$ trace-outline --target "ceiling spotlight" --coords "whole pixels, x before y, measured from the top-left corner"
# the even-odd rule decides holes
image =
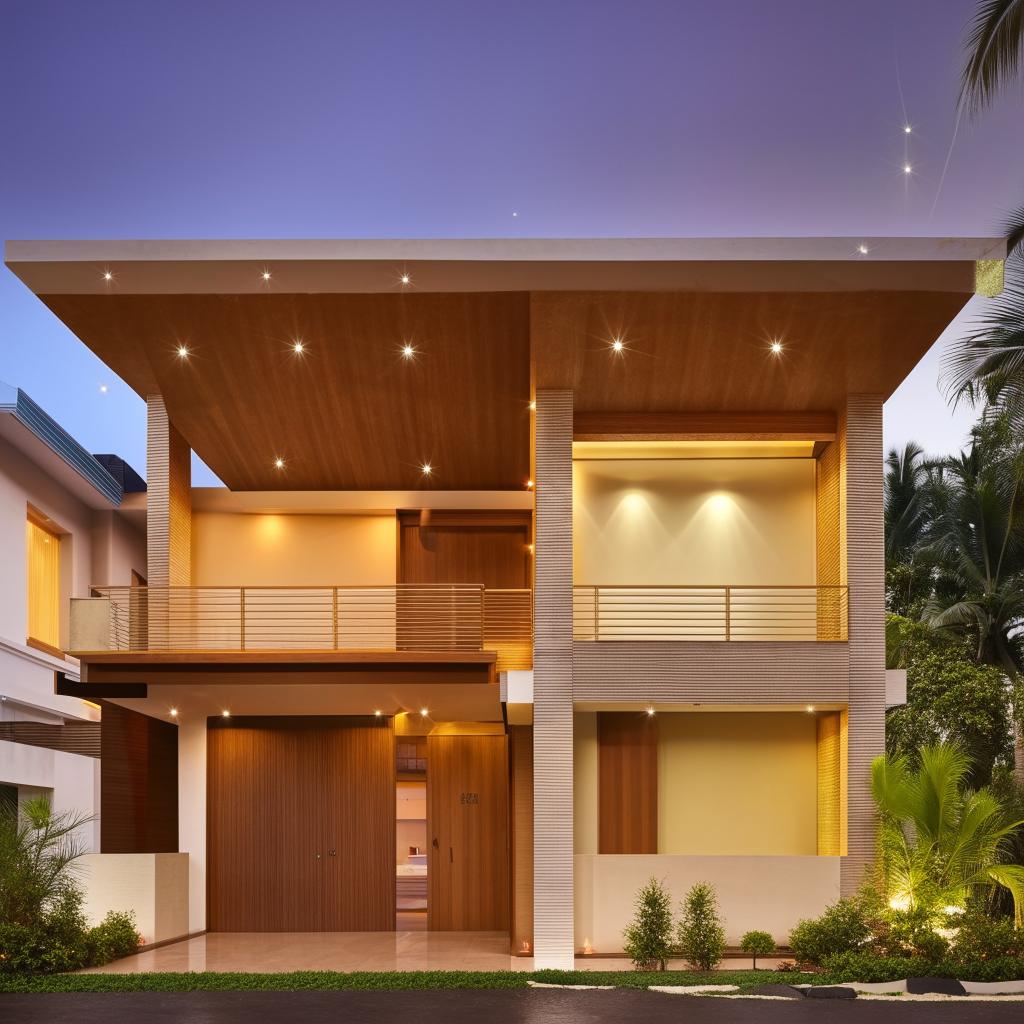
[[[113,274],[108,270],[104,272],[103,277],[106,282],[109,282],[113,280]]]
[[[858,253],[862,255],[867,255],[869,251],[869,248],[866,244],[862,243],[857,248]]]
[[[303,354],[304,350],[304,343],[300,340],[296,340],[293,344],[292,348],[294,353],[298,355]]]
[[[400,277],[400,283],[403,285],[409,285],[411,282],[411,276],[407,273],[403,273]]]
[[[285,466],[285,462],[282,457],[277,457],[274,462],[275,469],[282,470]]]
[[[271,278],[271,274],[268,270],[264,270],[261,275],[263,282],[269,282]]]
[[[908,135],[912,133],[912,126],[908,124],[903,127],[903,133]]]
[[[420,709],[420,713],[421,717],[427,717],[429,713],[429,712],[428,708],[424,707]]]
[[[380,709],[376,709],[374,712],[375,717],[382,717],[382,712]]]
[[[172,707],[169,711],[170,717],[178,717],[178,710],[176,707]]]
[[[808,704],[806,708],[807,713],[814,713],[815,709],[814,705],[813,705]]]
[[[532,479],[528,479],[526,483],[526,487],[531,490],[534,486],[534,482]]]
[[[912,165],[908,163],[908,164],[903,165],[903,173],[906,175],[910,175],[913,170]]]
[[[181,359],[187,359],[190,353],[188,348],[184,345],[179,345],[177,349],[177,356]]]
[[[783,350],[783,346],[781,342],[777,340],[773,340],[770,345],[770,350],[773,355],[777,356],[781,355]]]
[[[224,709],[221,714],[223,718],[229,718],[230,716],[230,712],[228,709]]]
[[[611,347],[614,353],[619,354],[623,352],[625,346],[621,338],[614,338],[611,344]]]
[[[432,475],[433,467],[429,462],[422,464],[421,469],[421,473],[426,476]]]
[[[408,360],[413,358],[416,353],[416,348],[411,344],[407,343],[402,346],[401,352],[403,357]]]
[[[648,707],[646,712],[648,716],[649,717],[653,717],[656,713],[654,708],[652,707]]]

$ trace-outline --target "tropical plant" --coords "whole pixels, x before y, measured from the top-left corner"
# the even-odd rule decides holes
[[[747,932],[741,937],[740,946],[741,951],[752,957],[752,969],[757,970],[757,956],[768,957],[775,953],[776,947],[774,939],[769,932],[758,930],[752,930]]]
[[[1024,0],[981,0],[976,10],[967,45],[967,60],[962,73],[960,99],[961,108],[976,112],[988,105],[998,91],[1018,73],[1024,51]]]
[[[720,961],[725,951],[725,934],[718,915],[717,897],[714,888],[706,883],[697,883],[691,888],[683,899],[678,930],[678,947],[683,957],[696,969],[710,972]]]
[[[911,767],[905,756],[880,756],[873,761],[871,789],[879,814],[878,868],[889,906],[898,911],[923,911],[939,922],[942,915],[964,909],[972,896],[995,885],[1007,889],[1013,898],[1016,924],[1021,924],[1024,907],[1024,866],[1002,862],[1007,843],[1024,821],[1012,819],[989,788],[971,790],[964,787],[969,765],[963,751],[951,743],[939,743],[920,750],[916,769]]]
[[[660,881],[652,877],[636,896],[634,918],[624,932],[625,939],[624,951],[630,956],[637,970],[666,969],[666,962],[671,951],[672,928],[671,897]]]

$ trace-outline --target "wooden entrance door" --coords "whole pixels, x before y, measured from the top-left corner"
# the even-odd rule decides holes
[[[428,856],[428,929],[435,930],[505,931],[509,930],[508,761],[505,735],[463,736],[429,735],[428,739],[427,776]]]
[[[242,718],[212,721],[208,734],[208,926],[211,931],[393,930],[394,924],[394,775],[393,733],[388,718]]]

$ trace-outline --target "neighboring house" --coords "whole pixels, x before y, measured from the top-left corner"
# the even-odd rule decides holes
[[[511,950],[534,953],[537,966],[570,966],[581,951],[618,952],[636,891],[653,874],[679,894],[698,879],[717,886],[730,942],[749,928],[767,928],[782,942],[793,923],[856,889],[874,854],[869,762],[884,749],[885,676],[882,508],[882,405],[972,295],[999,291],[1005,248],[1000,240],[915,239],[845,240],[660,240],[348,242],[9,242],[7,266],[148,404],[147,588],[111,576],[72,616],[83,689],[106,698],[102,734],[135,737],[112,748],[108,769],[134,786],[130,807],[104,791],[102,850],[116,853],[188,855],[186,931],[364,931],[407,927],[425,907],[429,929],[509,932]],[[222,489],[190,486],[192,450],[227,484]]]
[[[63,653],[70,645],[70,598],[88,597],[92,584],[129,583],[133,571],[144,575],[146,564],[144,503],[132,513],[124,510],[125,487],[144,491],[144,484],[116,456],[92,456],[21,390],[0,385],[0,559],[4,569],[0,598],[0,795],[13,802],[44,793],[56,810],[94,816],[81,837],[87,850],[100,850],[100,710],[97,702],[70,695],[78,681],[78,663]],[[64,673],[64,694],[55,691],[55,672]]]

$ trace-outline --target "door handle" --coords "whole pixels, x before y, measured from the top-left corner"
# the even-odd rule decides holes
[[[453,863],[453,851],[452,847],[449,847],[449,859],[450,863]]]

